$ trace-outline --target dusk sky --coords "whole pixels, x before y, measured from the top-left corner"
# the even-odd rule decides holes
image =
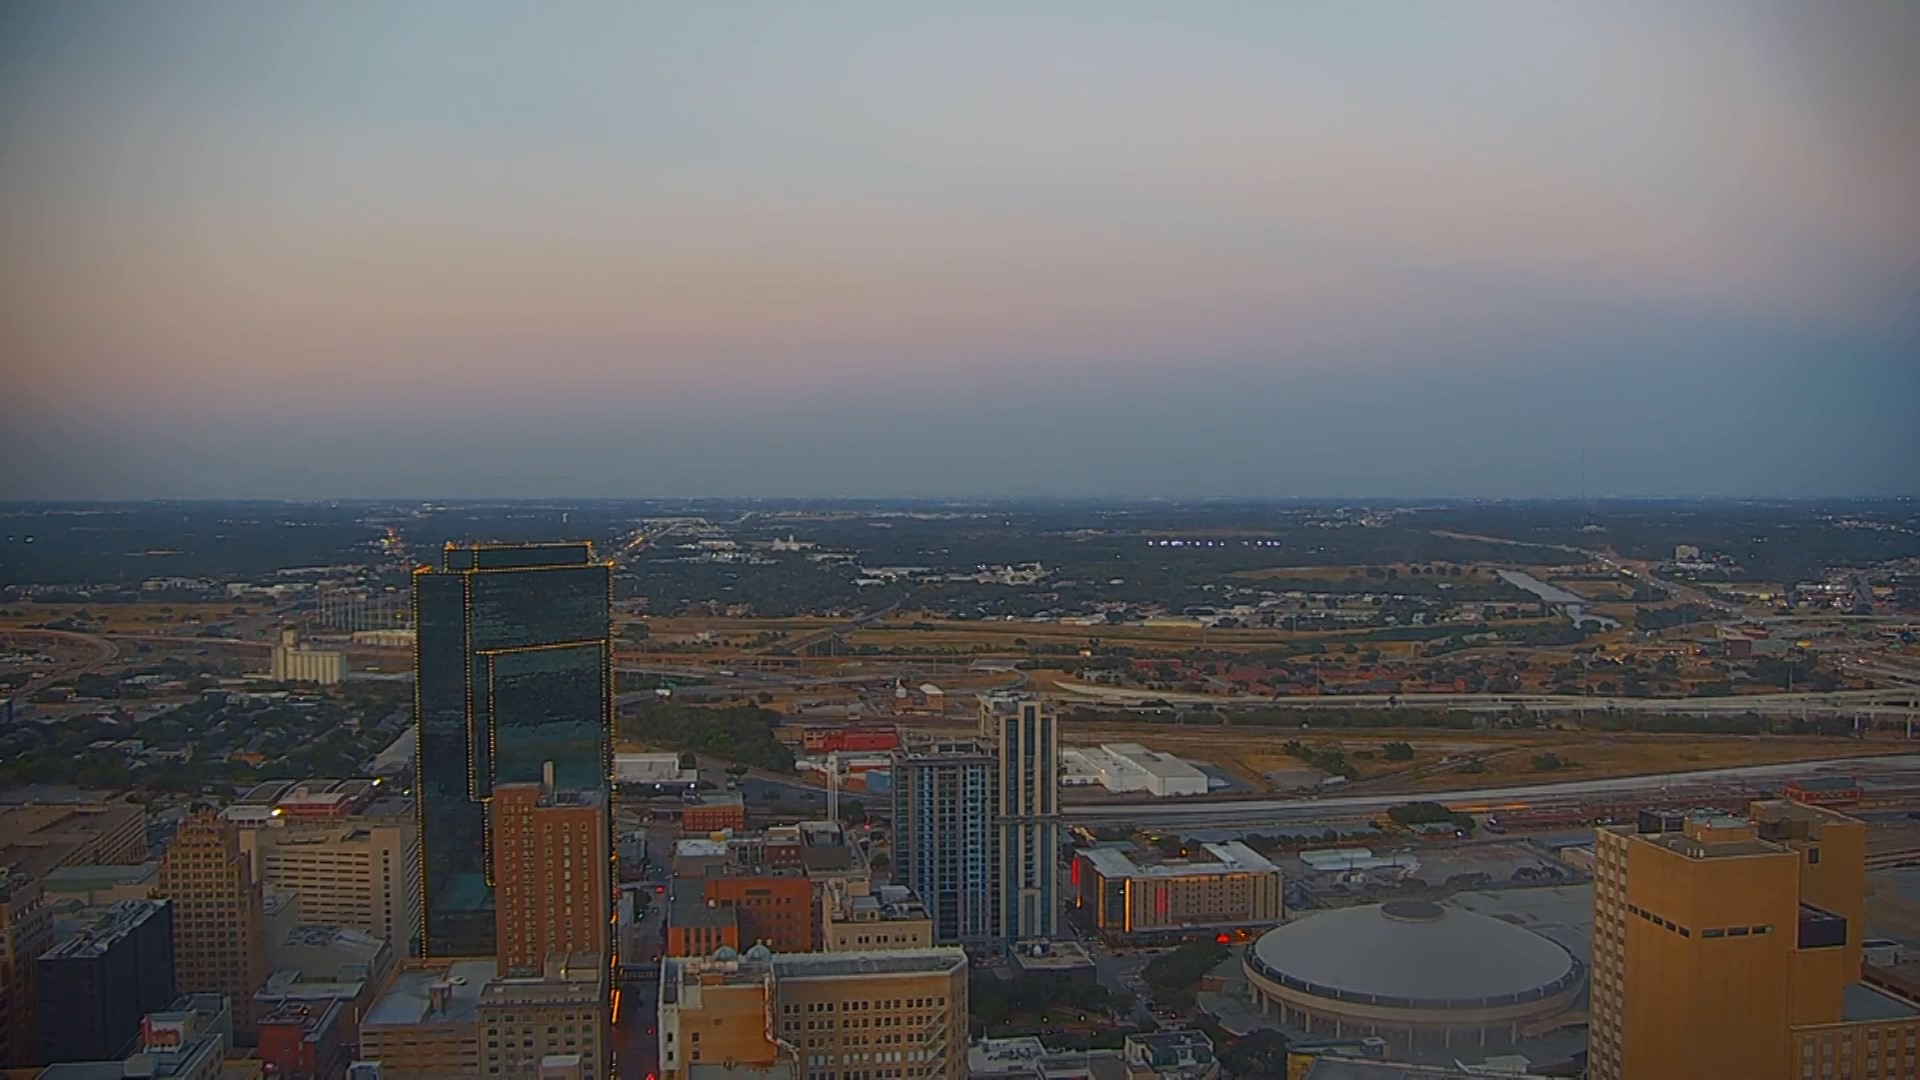
[[[1597,494],[1920,494],[1920,5],[1904,2],[1150,4],[312,3],[52,3],[0,8],[0,498],[865,495],[1521,496]]]

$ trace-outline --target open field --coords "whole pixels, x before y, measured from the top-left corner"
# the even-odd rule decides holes
[[[1725,736],[1554,731],[1438,731],[1426,728],[1340,731],[1202,723],[1067,722],[1062,723],[1062,742],[1069,747],[1128,741],[1224,769],[1257,792],[1276,793],[1267,774],[1296,772],[1306,765],[1282,747],[1295,739],[1314,751],[1337,750],[1360,769],[1360,778],[1345,790],[1384,793],[1437,791],[1511,783],[1553,783],[1807,760],[1914,753],[1917,744],[1895,739],[1865,740],[1803,736]],[[905,721],[908,730],[951,736],[970,735],[972,726],[954,719]],[[1378,755],[1387,742],[1408,742],[1416,756],[1409,762],[1387,762]],[[1555,769],[1537,769],[1533,759],[1549,752],[1566,763]],[[1476,758],[1482,771],[1464,773],[1459,767]]]

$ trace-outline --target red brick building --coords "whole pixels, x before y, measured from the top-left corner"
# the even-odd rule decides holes
[[[745,830],[746,816],[744,802],[737,794],[713,794],[705,797],[704,801],[685,805],[682,817],[682,833],[686,835],[701,835],[728,830]]]
[[[598,792],[552,790],[537,782],[495,785],[492,801],[498,966],[500,975],[538,976],[551,952],[608,954],[612,876],[606,803]]]
[[[258,1024],[259,1051],[261,1060],[277,1080],[343,1080],[349,1061],[347,1045],[343,1037],[343,1005],[337,1000],[324,1003],[288,1003],[261,1018]]]
[[[713,907],[732,909],[738,924],[736,948],[745,948],[760,942],[777,952],[813,952],[818,931],[813,884],[803,873],[774,874],[710,874],[702,884],[702,899]]]

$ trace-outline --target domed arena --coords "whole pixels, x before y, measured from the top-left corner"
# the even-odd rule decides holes
[[[1518,926],[1464,909],[1423,901],[1394,901],[1383,904],[1311,913],[1264,934],[1245,954],[1244,964],[1254,1004],[1291,1030],[1335,1038],[1378,1036],[1399,1047],[1430,1049],[1506,1046],[1554,1026],[1550,1021],[1576,1004],[1585,988],[1586,967],[1562,945]]]

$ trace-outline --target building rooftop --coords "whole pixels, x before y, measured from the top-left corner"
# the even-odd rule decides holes
[[[1920,1010],[1909,1003],[1861,983],[1848,983],[1842,990],[1842,1019],[1846,1021],[1880,1021],[1909,1018],[1920,1014]]]
[[[495,963],[492,959],[455,960],[445,964],[411,965],[397,972],[366,1013],[361,1026],[403,1026],[427,1023],[471,1022],[477,1014],[477,1007],[485,984],[495,976]]]
[[[675,858],[725,858],[729,852],[728,841],[701,837],[681,839],[675,842],[674,852]]]
[[[1576,986],[1584,977],[1584,968],[1566,947],[1521,927],[1459,907],[1422,901],[1393,901],[1388,903],[1310,913],[1263,935],[1247,953],[1247,965],[1265,977],[1316,996],[1406,1008],[1435,1009],[1469,1008],[1489,999],[1520,1001],[1543,999]]]
[[[43,953],[41,959],[53,960],[95,958],[102,956],[114,945],[148,920],[167,908],[169,902],[162,900],[127,900],[83,911],[78,917],[82,922],[78,933]]]
[[[1854,777],[1836,776],[1823,776],[1813,777],[1792,781],[1792,785],[1803,791],[1845,792],[1859,788],[1859,783]]]
[[[486,983],[481,992],[480,1003],[481,1007],[504,1007],[519,1004],[547,1004],[564,1001],[604,1001],[606,995],[605,980],[608,971],[606,962],[598,953],[556,954],[549,955],[542,976],[495,978]]]
[[[1178,877],[1197,875],[1222,875],[1238,873],[1268,873],[1277,869],[1273,863],[1240,841],[1232,841],[1224,843],[1204,843],[1199,848],[1212,858],[1139,863],[1121,848],[1101,847],[1086,849],[1081,852],[1102,876],[1111,878]]]
[[[689,928],[700,927],[717,929],[737,925],[737,911],[733,907],[711,906],[690,891],[675,894],[668,915],[668,926],[679,928]]]
[[[770,973],[777,979],[851,977],[856,978],[896,975],[949,973],[966,969],[969,961],[963,948],[949,946],[914,949],[832,953],[773,953],[758,945],[743,957],[725,947],[713,957],[666,958],[662,961],[664,1001],[675,1001],[679,984],[696,982],[738,985],[763,981]]]
[[[1486,1070],[1472,1071],[1455,1066],[1418,1065],[1391,1061],[1322,1056],[1314,1059],[1303,1076],[1303,1080],[1457,1080],[1485,1080],[1490,1075]],[[1494,1073],[1508,1080],[1529,1080],[1532,1074]]]
[[[40,879],[43,887],[47,893],[81,892],[149,882],[157,879],[159,865],[156,861],[137,864],[115,865],[90,865],[61,867],[50,872]]]

